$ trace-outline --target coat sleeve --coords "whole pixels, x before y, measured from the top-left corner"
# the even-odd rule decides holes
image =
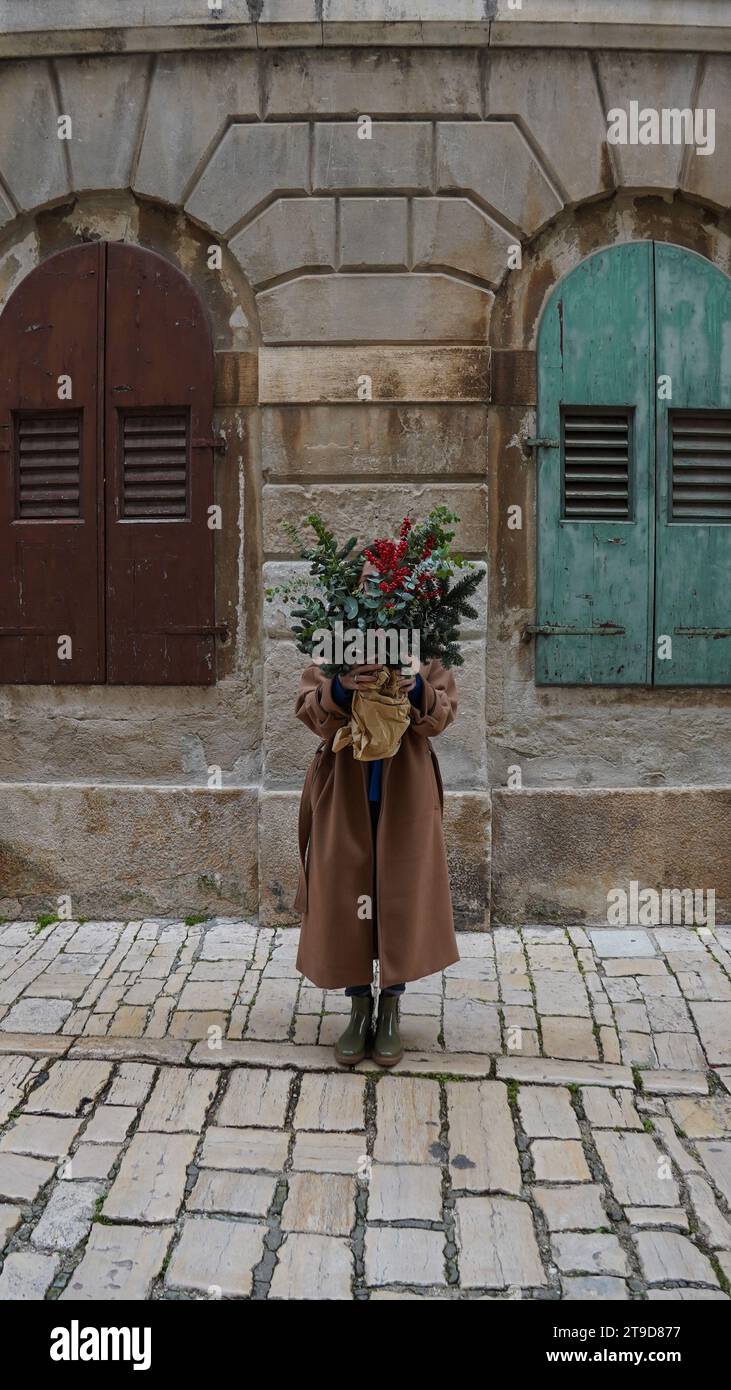
[[[439,661],[434,660],[421,667],[421,698],[419,704],[411,707],[411,731],[416,734],[431,737],[440,734],[456,717],[458,702],[456,684],[451,671],[444,668]]]
[[[302,672],[301,682],[295,708],[296,717],[308,726],[313,732],[326,741],[333,737],[337,731],[349,723],[350,715],[349,710],[341,708],[334,698],[332,691],[332,679],[325,676],[319,666],[312,664]]]

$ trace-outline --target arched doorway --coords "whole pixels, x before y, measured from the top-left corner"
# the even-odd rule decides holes
[[[208,525],[208,509],[213,500],[213,353],[206,315],[193,287],[179,270],[155,253],[122,243],[82,243],[48,258],[17,287],[0,317],[0,449],[5,460],[0,487],[0,546],[8,558],[0,586],[0,679],[7,683],[209,684],[215,679],[214,638],[213,532]]]
[[[600,251],[580,264],[556,287],[543,313],[538,336],[538,577],[536,679],[539,684],[651,685],[731,685],[731,281],[706,259],[677,245],[638,241]]]

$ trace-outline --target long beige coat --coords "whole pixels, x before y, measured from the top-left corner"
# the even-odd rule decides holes
[[[332,697],[332,682],[314,663],[303,672],[295,713],[322,741],[307,772],[301,799],[299,821],[300,875],[295,907],[303,916],[297,967],[312,983],[328,989],[371,982],[373,955],[379,956],[381,986],[419,979],[458,961],[442,827],[443,789],[437,760],[429,741],[454,720],[458,703],[453,675],[436,660],[421,666],[422,693],[420,706],[411,708],[411,723],[395,756],[383,762],[380,812],[377,831],[376,934],[368,909],[373,894],[373,849],[367,787],[370,763],[355,761],[350,746],[335,754],[331,747],[336,732],[348,722],[348,715]]]

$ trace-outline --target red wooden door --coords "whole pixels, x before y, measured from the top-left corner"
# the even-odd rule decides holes
[[[215,680],[214,595],[214,531],[208,527],[208,509],[213,502],[213,453],[212,449],[213,355],[208,327],[200,301],[186,278],[158,254],[112,243],[107,258],[105,397],[107,650],[107,680],[117,683],[156,684],[209,684]]]
[[[17,287],[0,318],[0,677],[6,683],[86,683],[104,680],[103,603],[100,569],[103,540],[103,514],[100,502],[98,328],[103,296],[103,247],[89,244],[52,255]]]

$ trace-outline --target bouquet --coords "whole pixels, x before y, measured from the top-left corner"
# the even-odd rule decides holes
[[[315,537],[314,545],[304,544],[296,527],[287,522],[284,527],[298,555],[310,564],[307,578],[266,590],[268,598],[279,597],[292,607],[292,631],[298,649],[312,657],[328,677],[347,672],[352,666],[367,663],[383,667],[373,685],[354,694],[349,728],[339,731],[333,746],[335,750],[351,745],[356,759],[367,760],[393,756],[409,723],[409,699],[399,691],[398,678],[403,669],[416,673],[421,662],[438,658],[446,668],[463,664],[458,644],[460,619],[478,616],[469,601],[483,577],[482,571],[449,550],[458,517],[443,506],[435,506],[423,522],[415,523],[407,516],[402,520],[397,539],[382,537],[361,549],[353,536],[342,547],[317,513],[305,518]]]

